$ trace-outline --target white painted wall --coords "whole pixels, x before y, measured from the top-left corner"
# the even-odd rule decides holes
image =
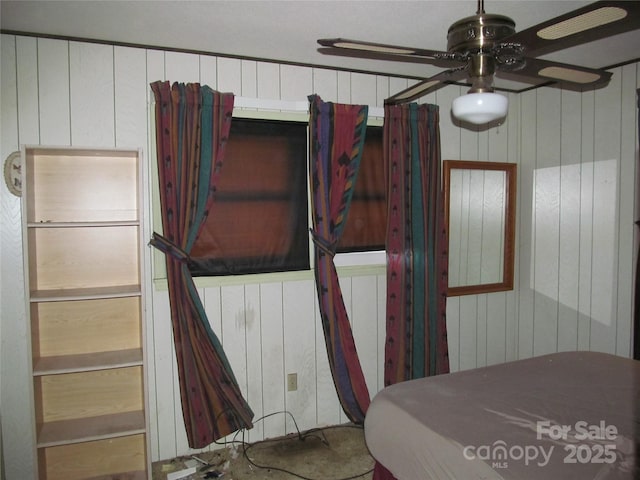
[[[451,367],[454,371],[562,350],[592,349],[630,356],[637,143],[635,92],[640,83],[637,64],[615,69],[612,83],[605,89],[583,94],[546,88],[511,96],[508,119],[501,127],[475,132],[455,127],[449,115],[450,104],[462,89],[450,86],[423,99],[441,106],[442,158],[518,162],[518,216],[515,290],[508,292],[450,298],[447,309]],[[142,148],[146,160],[151,162],[150,82],[157,80],[199,82],[239,96],[272,100],[305,101],[308,94],[319,93],[325,100],[381,106],[388,95],[408,86],[407,81],[395,78],[182,53],[5,35],[1,36],[1,101],[0,152],[2,160],[23,144]],[[245,395],[258,417],[287,409],[294,415],[301,429],[344,422],[329,372],[320,325],[312,271],[197,282],[213,328],[220,337]],[[0,330],[2,336],[0,397],[5,471],[8,480],[28,478],[33,460],[26,397],[28,393],[27,348],[22,271],[19,201],[4,188],[0,190],[1,311]],[[164,459],[189,452],[183,427],[169,317],[168,296],[162,282],[152,282],[150,272],[147,335],[152,460]],[[341,281],[365,375],[372,397],[382,386],[385,292],[384,266],[341,268]],[[258,423],[247,435],[251,441],[292,431],[293,425],[281,414]],[[286,373],[298,372],[298,391],[286,392]]]

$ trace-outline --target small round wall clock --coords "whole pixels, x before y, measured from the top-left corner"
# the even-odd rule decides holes
[[[16,196],[21,196],[22,190],[21,160],[21,155],[19,151],[15,151],[6,158],[4,165],[4,177],[6,185],[11,193]]]

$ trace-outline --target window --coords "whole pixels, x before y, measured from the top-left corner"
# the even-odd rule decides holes
[[[190,266],[193,276],[214,275],[228,275],[309,269],[309,248],[307,194],[307,125],[300,122],[291,122],[234,118],[232,124],[216,199],[213,208],[191,252],[193,261]]]
[[[336,250],[340,253],[384,250],[385,246],[386,224],[386,205],[385,182],[383,158],[383,127],[368,127],[359,170],[343,235]]]
[[[302,270],[310,269],[307,173],[308,154],[307,123],[298,121],[234,118],[232,124],[216,199],[212,211],[192,249],[190,269],[193,276],[210,276],[233,275]],[[385,250],[386,208],[382,137],[382,127],[368,127],[360,167],[344,232],[337,249],[339,253],[363,252]]]

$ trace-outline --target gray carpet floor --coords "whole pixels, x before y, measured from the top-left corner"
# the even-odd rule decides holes
[[[166,480],[169,474],[195,467],[197,472],[184,478],[191,480],[218,478],[225,480],[286,480],[293,479],[316,480],[371,480],[374,462],[365,445],[363,430],[350,424],[338,426],[294,434],[253,444],[239,444],[196,455],[197,459],[190,457],[183,457],[153,463],[153,480]]]

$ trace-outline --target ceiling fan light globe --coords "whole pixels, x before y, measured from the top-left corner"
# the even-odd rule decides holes
[[[471,93],[455,98],[452,105],[452,112],[455,118],[467,122],[475,124],[485,124],[505,117],[507,113],[508,103],[507,97],[496,93],[484,92],[480,93]]]

